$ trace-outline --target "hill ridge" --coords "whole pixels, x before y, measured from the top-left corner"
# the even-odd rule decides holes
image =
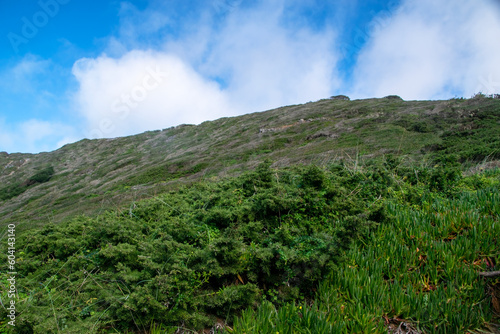
[[[60,221],[70,214],[99,212],[104,208],[113,208],[198,179],[217,176],[234,175],[253,168],[264,159],[269,158],[278,166],[312,162],[324,164],[335,160],[382,156],[386,154],[405,155],[407,160],[422,163],[429,160],[431,155],[446,148],[440,146],[453,133],[460,133],[464,136],[471,131],[494,131],[498,130],[500,99],[482,97],[470,99],[456,99],[437,101],[407,101],[391,98],[352,100],[326,99],[233,117],[227,117],[194,125],[185,124],[130,136],[104,139],[86,139],[66,145],[55,151],[32,154],[1,152],[0,157],[0,183],[4,186],[0,191],[5,193],[7,188],[25,182],[45,168],[54,167],[54,173],[48,182],[33,184],[17,195],[0,202],[0,222],[29,220],[34,225],[41,221]],[[479,161],[486,156],[468,157],[464,155],[464,159]],[[495,159],[497,152],[487,158]],[[485,116],[490,124],[485,124]]]

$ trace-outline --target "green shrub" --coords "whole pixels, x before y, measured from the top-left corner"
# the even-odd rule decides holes
[[[304,186],[308,187],[312,187],[318,190],[322,189],[325,185],[326,181],[326,178],[324,173],[322,169],[321,169],[315,165],[309,165],[305,170],[302,176]]]
[[[460,169],[459,170],[460,165],[458,164],[456,156],[452,155],[440,159],[437,168],[434,168],[430,175],[429,185],[431,189],[438,191],[451,191],[461,176]]]
[[[29,186],[30,185],[38,183],[43,183],[47,182],[51,179],[55,172],[53,167],[51,166],[42,170],[31,177],[30,177],[27,182]]]
[[[25,191],[26,191],[27,187],[22,185],[19,183],[15,183],[15,184],[1,188],[0,191],[0,200],[7,200],[15,197],[21,194]]]
[[[21,183],[19,182],[13,184],[2,188],[0,188],[0,200],[7,200],[15,197],[25,192],[29,187],[41,183],[49,182],[55,172],[53,167],[48,167],[35,174],[25,181]]]
[[[481,177],[489,179],[495,186],[476,191],[461,191],[448,198],[445,193],[428,193],[419,206],[403,201],[398,205],[400,193],[385,205],[385,214],[393,217],[373,229],[369,239],[365,238],[354,239],[346,251],[344,259],[317,288],[313,302],[298,304],[292,302],[278,305],[266,301],[253,308],[246,309],[226,331],[234,334],[253,333],[387,333],[389,323],[417,332],[428,333],[460,333],[480,331],[489,322],[496,323],[494,294],[498,293],[497,280],[486,281],[478,275],[478,271],[497,270],[499,261],[498,247],[500,232],[500,191],[498,182],[493,181],[499,174],[498,170],[487,177],[485,172]],[[357,217],[345,218],[339,229],[347,235],[355,234],[363,224]],[[400,183],[402,188],[414,188],[410,183]]]
[[[396,164],[390,171],[379,163],[352,170],[340,165],[327,167],[297,166],[282,170],[272,170],[268,161],[255,170],[237,177],[214,182],[202,182],[137,203],[123,211],[106,212],[94,218],[77,217],[57,226],[52,224],[18,236],[17,290],[20,297],[17,304],[19,326],[23,331],[89,333],[108,330],[116,332],[141,331],[152,326],[198,330],[209,328],[217,319],[234,320],[234,332],[353,333],[385,332],[384,317],[408,320],[427,330],[449,328],[459,331],[476,329],[493,317],[476,272],[487,264],[493,269],[500,260],[497,253],[498,237],[498,172],[491,171],[480,176],[480,182],[469,177],[464,181],[454,179],[459,166],[451,157],[435,168],[421,168],[416,183],[406,177],[417,170]],[[4,295],[7,275],[0,274]],[[446,322],[431,318],[434,311]],[[0,317],[5,318],[5,311],[0,310]]]

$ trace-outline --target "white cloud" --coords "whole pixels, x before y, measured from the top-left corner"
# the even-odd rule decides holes
[[[10,152],[8,153],[23,152],[37,153],[44,151],[51,151],[58,148],[67,143],[75,141],[78,137],[75,133],[75,129],[68,125],[58,122],[43,121],[35,119],[31,119],[20,123],[8,124],[4,120],[0,120],[0,150]],[[63,143],[61,138],[65,138],[69,140]],[[53,144],[58,141],[61,141],[55,145]]]
[[[229,17],[226,25],[215,36],[217,42],[213,44],[209,57],[202,70],[210,75],[223,77],[227,83],[227,90],[233,99],[242,104],[242,108],[247,112],[261,110],[288,104],[299,103],[326,97],[340,85],[334,78],[334,72],[338,56],[333,51],[334,35],[332,31],[327,29],[319,32],[314,32],[309,29],[298,26],[292,28],[283,21],[283,4],[272,5],[266,4],[250,10],[236,11]]]
[[[73,72],[80,84],[80,88],[76,96],[80,111],[87,121],[87,137],[110,137],[127,135],[154,129],[158,129],[182,123],[196,123],[230,114],[231,110],[224,94],[216,84],[205,79],[193,70],[190,66],[174,55],[149,51],[132,51],[117,59],[104,56],[94,59],[81,59],[74,65]]]
[[[78,140],[79,136],[76,129],[71,124],[64,124],[63,118],[68,118],[66,104],[68,99],[62,94],[57,94],[54,88],[60,78],[60,68],[51,61],[31,55],[27,55],[18,62],[0,72],[0,99],[2,103],[0,113],[0,150],[11,152],[37,152],[54,150],[60,147],[59,142],[64,138]]]
[[[224,19],[224,23],[215,25],[208,14],[200,21],[197,29],[187,34],[181,34],[177,40],[165,40],[160,51],[131,50],[113,58],[106,55],[93,59],[81,59],[73,66],[73,72],[80,86],[75,99],[80,113],[87,121],[87,137],[110,137],[127,135],[184,123],[199,123],[206,120],[229,116],[327,97],[340,84],[332,79],[337,57],[332,52],[333,35],[331,31],[316,32],[303,28],[289,28],[283,24],[283,6],[266,4],[249,9],[234,8]],[[114,54],[124,45],[135,44],[110,39],[110,47]],[[153,68],[164,74],[160,80],[155,82],[150,73]],[[127,20],[127,31],[130,31],[130,22],[135,20]],[[132,43],[139,37],[132,36]],[[121,38],[128,35],[122,32]],[[162,16],[155,12],[156,17]]]
[[[383,96],[396,93],[406,99],[426,99],[449,98],[457,94],[469,97],[479,90],[486,92],[487,88],[481,81],[492,82],[500,81],[500,64],[497,56],[500,52],[500,45],[497,40],[500,35],[500,13],[493,1],[486,0],[473,2],[466,0],[449,1],[445,0],[405,0],[389,19],[372,31],[370,41],[360,54],[354,75],[354,85],[352,95],[357,97]],[[496,87],[498,93],[500,87]]]
[[[32,55],[27,55],[18,62],[0,73],[0,86],[3,91],[7,91],[12,94],[21,93],[27,93],[32,94],[38,91],[41,85],[39,79],[44,77],[52,65],[50,61],[41,59]]]

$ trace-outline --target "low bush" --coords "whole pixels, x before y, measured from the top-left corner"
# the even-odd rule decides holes
[[[8,200],[17,196],[23,193],[31,186],[38,184],[47,182],[51,179],[55,172],[53,167],[50,166],[40,171],[32,176],[22,183],[18,182],[8,186],[0,188],[0,200]]]
[[[50,225],[19,238],[18,249],[24,253],[18,264],[19,278],[17,287],[21,295],[31,296],[18,304],[20,329],[50,332],[57,328],[75,332],[88,333],[110,325],[118,331],[134,328],[138,331],[151,322],[171,326],[182,324],[190,328],[201,329],[213,323],[217,317],[227,320],[266,296],[273,296],[273,301],[278,305],[298,299],[313,298],[315,286],[339,264],[342,251],[348,249],[355,239],[363,238],[383,216],[374,214],[377,208],[370,204],[380,195],[375,188],[349,198],[360,187],[364,187],[363,178],[343,177],[317,166],[297,167],[286,170],[271,170],[271,161],[265,161],[254,172],[216,183],[200,183],[138,203],[125,211],[109,212],[96,218],[79,217],[60,225]]]
[[[415,206],[401,198],[402,191],[386,204],[388,214],[394,218],[372,230],[369,238],[360,239],[346,251],[343,262],[319,285],[313,302],[286,303],[279,307],[268,302],[264,302],[255,308],[249,308],[236,318],[232,327],[227,329],[227,333],[377,333],[384,334],[402,328],[412,332],[427,333],[459,333],[482,332],[500,310],[498,302],[500,279],[483,279],[477,272],[498,270],[500,262],[499,246],[500,242],[500,170],[488,175],[479,176],[490,186],[484,186],[469,182],[479,177],[473,175],[462,182],[471,188],[458,190],[451,199],[441,192],[431,192],[425,195],[420,206]],[[413,188],[419,186],[402,183],[402,188]],[[432,169],[429,174],[436,174]]]
[[[39,183],[43,183],[47,182],[51,179],[55,172],[53,167],[51,166],[50,166],[38,172],[28,179],[27,183],[30,185]]]
[[[462,332],[479,328],[494,318],[490,299],[484,293],[487,283],[477,276],[477,270],[497,270],[500,205],[498,171],[474,177],[462,177],[454,160],[442,161],[441,167],[412,169],[389,155],[385,161],[351,170],[339,164],[324,168],[316,166],[295,166],[280,170],[272,169],[270,160],[260,164],[254,172],[216,182],[202,182],[135,203],[129,208],[104,213],[97,217],[76,217],[60,225],[48,224],[42,229],[17,236],[17,302],[16,333],[50,333],[147,332],[149,328],[185,329],[200,331],[213,327],[216,322],[228,324],[227,331],[238,333],[383,333],[391,322],[403,321],[426,332]],[[2,300],[6,300],[7,274],[0,274]],[[1,322],[0,330],[9,334],[10,327]],[[5,309],[0,309],[0,318],[6,319]],[[449,167],[452,171],[439,177]],[[407,175],[420,175],[413,180]]]

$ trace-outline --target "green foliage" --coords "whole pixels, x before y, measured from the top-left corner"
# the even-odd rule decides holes
[[[312,187],[319,190],[323,188],[325,184],[326,180],[325,174],[324,173],[320,168],[315,165],[309,165],[304,172],[302,177],[304,186],[308,187]]]
[[[387,154],[385,157],[384,166],[387,170],[391,171],[395,171],[396,169],[400,164],[400,163],[399,159],[392,154]]]
[[[181,162],[176,163],[171,163],[163,164],[159,166],[155,166],[147,169],[143,172],[132,177],[125,183],[126,186],[130,186],[144,184],[163,182],[179,178],[188,175],[194,174],[199,172],[208,167],[208,163],[199,163],[191,167],[187,167]]]
[[[52,224],[17,236],[17,287],[19,295],[16,332],[37,333],[66,332],[76,333],[165,331],[174,333],[179,327],[197,331],[213,329],[216,322],[224,322],[231,333],[387,333],[387,322],[405,322],[424,332],[465,332],[478,329],[493,319],[493,305],[485,292],[498,286],[498,280],[489,284],[477,275],[477,271],[498,270],[500,223],[500,171],[494,170],[463,177],[456,157],[449,155],[436,158],[434,167],[411,167],[398,157],[386,155],[385,159],[349,168],[342,162],[325,167],[312,165],[273,169],[271,161],[262,162],[253,172],[215,182],[201,182],[134,203],[126,208],[103,213],[96,217],[79,216],[58,225]],[[6,274],[0,274],[1,291],[7,291]],[[5,310],[0,308],[0,317],[5,319]]]
[[[258,185],[265,187],[269,186],[272,182],[272,172],[270,167],[271,165],[271,161],[269,160],[265,160],[265,161],[259,164],[256,169],[256,180],[260,181]]]
[[[320,334],[327,333],[341,333],[343,326],[343,322],[333,323],[326,314],[319,312],[315,306],[310,307],[306,304],[298,305],[291,303],[287,304],[277,309],[272,303],[265,301],[255,311],[251,309],[245,310],[240,317],[235,319],[234,328],[226,330],[229,333],[260,333],[264,334],[287,333],[316,333]]]
[[[389,95],[384,97],[385,99],[394,100],[398,100],[403,101],[403,99],[397,95]]]
[[[15,197],[25,192],[29,187],[40,183],[44,183],[50,181],[54,173],[54,168],[51,166],[40,171],[29,178],[25,181],[21,183],[22,182],[17,182],[13,184],[0,188],[0,200],[7,200]]]
[[[430,186],[433,190],[442,191],[449,191],[453,189],[453,187],[460,178],[460,166],[456,160],[456,156],[450,155],[440,161],[439,165],[435,168],[433,170],[430,175],[430,181],[429,179]]]
[[[95,218],[79,217],[60,225],[50,225],[20,237],[18,247],[29,261],[18,261],[18,290],[32,297],[19,303],[19,322],[48,333],[56,328],[80,326],[79,332],[90,333],[111,324],[118,331],[134,328],[138,331],[147,324],[170,326],[184,325],[190,328],[199,329],[212,325],[216,317],[228,320],[264,298],[271,298],[277,306],[297,299],[311,298],[316,285],[338,265],[343,250],[347,250],[354,241],[367,236],[374,224],[383,222],[383,216],[374,213],[381,208],[372,205],[380,190],[368,188],[363,178],[334,173],[316,166],[299,167],[283,170],[272,170],[270,160],[258,165],[256,171],[215,183],[201,183],[137,203],[123,211],[105,213]],[[345,201],[359,187],[367,189]]]
[[[453,154],[457,155],[460,162],[480,162],[486,159],[500,159],[500,111],[500,101],[494,100],[489,100],[479,109],[474,108],[466,111],[470,115],[459,124],[448,130],[443,133],[441,143],[433,147],[438,158]]]
[[[337,95],[336,96],[332,96],[329,98],[333,100],[350,101],[350,98],[348,96],[344,95]]]
[[[491,299],[484,291],[498,291],[498,279],[487,282],[478,275],[478,271],[496,271],[500,262],[499,244],[500,228],[500,171],[497,170],[489,175],[472,176],[467,179],[482,179],[492,187],[463,189],[451,198],[443,197],[443,193],[428,193],[420,206],[416,207],[403,200],[401,204],[396,203],[401,193],[386,204],[389,216],[395,217],[372,232],[369,239],[355,244],[346,251],[344,262],[319,285],[313,302],[297,306],[294,302],[278,307],[264,302],[254,309],[248,309],[235,319],[233,327],[226,330],[230,333],[386,333],[389,322],[398,325],[404,322],[406,327],[425,333],[465,333],[480,329],[488,322],[494,321],[495,297]],[[409,183],[404,183],[403,188],[415,188]]]
[[[15,197],[23,193],[23,192],[27,190],[27,187],[22,185],[19,183],[14,183],[16,184],[9,185],[1,188],[0,191],[0,200],[7,200]]]
[[[27,183],[30,185],[38,183],[43,183],[47,182],[51,179],[55,172],[53,167],[51,166],[50,166],[40,171],[28,179]]]

